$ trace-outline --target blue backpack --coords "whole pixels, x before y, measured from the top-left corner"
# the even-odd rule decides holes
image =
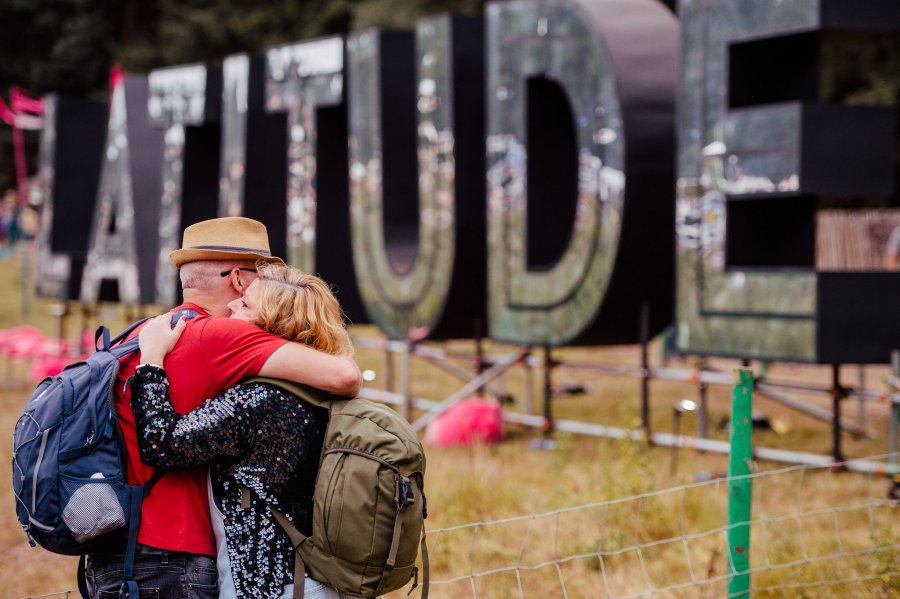
[[[138,597],[138,590],[131,574],[142,500],[164,473],[160,469],[142,486],[127,485],[125,446],[115,413],[113,388],[119,369],[119,358],[138,350],[138,337],[122,342],[143,320],[139,320],[112,340],[107,327],[100,327],[95,337],[95,348],[102,336],[102,345],[87,360],[70,364],[58,375],[46,378],[36,387],[14,429],[12,463],[12,487],[15,495],[17,517],[32,546],[37,544],[54,553],[82,556],[78,571],[79,591],[87,598],[84,576],[85,555],[121,542],[127,531],[124,590],[132,591],[130,597]],[[192,318],[197,312],[183,310],[173,315],[173,323],[183,315]]]

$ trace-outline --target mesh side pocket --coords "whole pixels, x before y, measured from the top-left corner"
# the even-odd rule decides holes
[[[126,523],[124,512],[116,491],[122,487],[121,479],[78,479],[61,477],[62,495],[64,508],[62,513],[63,521],[76,541],[83,542],[94,539],[104,534],[123,527]]]

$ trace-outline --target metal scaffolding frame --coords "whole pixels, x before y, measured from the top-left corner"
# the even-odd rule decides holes
[[[647,340],[641,344],[641,365],[636,367],[560,360],[553,357],[550,348],[543,348],[543,356],[533,356],[533,348],[518,347],[510,354],[483,354],[479,339],[474,353],[454,352],[419,342],[354,337],[356,347],[385,352],[387,389],[363,389],[363,397],[399,406],[404,414],[411,415],[413,408],[426,412],[412,423],[416,430],[420,430],[445,411],[474,392],[483,389],[494,395],[506,396],[506,388],[493,382],[516,366],[522,366],[525,376],[524,414],[503,410],[503,421],[541,430],[545,436],[557,431],[590,436],[648,442],[658,446],[696,449],[705,452],[728,454],[729,443],[708,438],[707,391],[709,385],[733,385],[733,376],[710,368],[705,358],[700,358],[696,369],[649,367]],[[896,456],[886,463],[863,460],[844,460],[840,439],[843,430],[871,438],[875,435],[862,420],[855,422],[841,416],[842,403],[849,398],[858,399],[862,413],[867,402],[890,403],[889,453],[897,455],[900,420],[900,350],[892,354],[892,373],[888,380],[889,391],[883,392],[842,386],[839,377],[839,365],[832,365],[832,386],[761,379],[755,383],[755,392],[788,408],[831,424],[832,432],[832,453],[827,455],[755,446],[754,458],[778,462],[820,466],[841,463],[848,470],[900,477]],[[554,419],[552,413],[553,392],[552,373],[556,367],[639,378],[641,382],[641,429],[629,429],[564,419]],[[699,392],[698,437],[651,431],[650,425],[650,393],[649,384],[652,379],[696,383]],[[411,357],[419,358],[465,382],[462,386],[441,402],[413,396],[409,390]],[[785,391],[828,394],[832,399],[832,412],[790,396]],[[543,416],[534,413],[533,374],[536,369],[543,369]],[[399,353],[403,365],[399,392],[394,392],[393,357]],[[453,363],[454,358],[474,359],[476,363],[472,372]]]

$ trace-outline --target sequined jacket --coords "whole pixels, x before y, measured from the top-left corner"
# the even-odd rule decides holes
[[[168,399],[169,384],[163,368],[142,365],[130,381],[132,404],[138,435],[141,459],[149,465],[167,468],[183,468],[209,465],[216,499],[224,516],[225,533],[232,574],[239,597],[277,598],[293,579],[294,555],[287,536],[271,515],[266,502],[287,514],[301,532],[311,534],[312,496],[328,417],[323,409],[310,406],[279,388],[264,384],[249,384],[233,387],[184,416],[177,415]],[[241,489],[244,485],[252,490],[250,508],[241,509]]]

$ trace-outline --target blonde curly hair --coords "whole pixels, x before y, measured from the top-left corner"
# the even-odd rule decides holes
[[[353,346],[344,324],[343,315],[338,302],[331,289],[321,278],[285,265],[268,263],[257,263],[258,313],[255,323],[265,330],[289,340],[309,345],[321,351],[334,355],[349,356],[353,355]]]

